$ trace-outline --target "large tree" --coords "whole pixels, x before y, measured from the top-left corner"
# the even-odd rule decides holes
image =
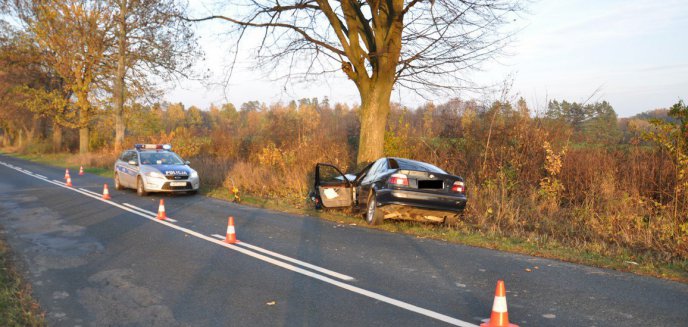
[[[192,20],[222,19],[235,24],[235,31],[241,41],[247,29],[261,29],[263,33],[258,50],[259,67],[278,67],[286,63],[290,68],[277,69],[289,75],[296,71],[291,68],[300,64],[305,74],[310,75],[341,70],[355,85],[360,95],[361,105],[360,117],[361,125],[358,158],[358,164],[375,160],[383,154],[385,128],[390,108],[390,97],[395,86],[418,92],[431,91],[451,91],[464,88],[466,79],[462,72],[475,68],[503,48],[508,37],[501,28],[521,8],[514,1],[508,0],[328,0],[246,0],[232,3],[231,12]]]
[[[75,106],[78,111],[78,118],[74,125],[79,128],[79,145],[80,153],[85,153],[89,151],[89,126],[94,109],[92,102],[93,93],[105,67],[104,62],[111,46],[111,40],[108,34],[113,22],[111,11],[99,0],[47,0],[25,1],[20,0],[15,2],[18,15],[27,25],[29,31],[36,42],[41,49],[46,63],[58,74],[62,81],[66,92],[75,97]]]
[[[116,23],[113,31],[116,41],[114,50],[117,62],[114,74],[113,90],[115,122],[115,151],[121,150],[125,133],[124,106],[127,95],[135,93],[127,90],[138,89],[144,94],[148,88],[151,75],[166,78],[183,73],[188,70],[192,61],[199,56],[192,30],[188,27],[188,22],[177,18],[185,11],[185,7],[176,0],[110,0]]]

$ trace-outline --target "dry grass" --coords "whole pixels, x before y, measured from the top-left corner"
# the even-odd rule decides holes
[[[20,276],[16,271],[12,262],[9,249],[3,240],[0,239],[0,326],[45,326],[44,316],[37,302],[32,299],[30,286],[24,282]]]

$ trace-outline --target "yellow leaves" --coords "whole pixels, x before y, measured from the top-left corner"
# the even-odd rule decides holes
[[[267,146],[263,148],[260,154],[258,154],[258,158],[261,165],[268,166],[274,166],[282,161],[282,152],[278,149],[274,143],[270,142]]]

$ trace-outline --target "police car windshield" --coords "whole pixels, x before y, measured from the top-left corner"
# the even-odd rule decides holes
[[[176,154],[168,152],[140,152],[140,160],[142,165],[183,165],[183,162]]]

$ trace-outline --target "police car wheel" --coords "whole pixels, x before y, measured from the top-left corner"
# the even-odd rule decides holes
[[[118,190],[122,190],[123,188],[123,187],[120,182],[118,174],[115,174],[114,183],[115,181],[115,189]]]
[[[137,194],[140,196],[146,196],[147,194],[143,181],[140,176],[137,179]]]

